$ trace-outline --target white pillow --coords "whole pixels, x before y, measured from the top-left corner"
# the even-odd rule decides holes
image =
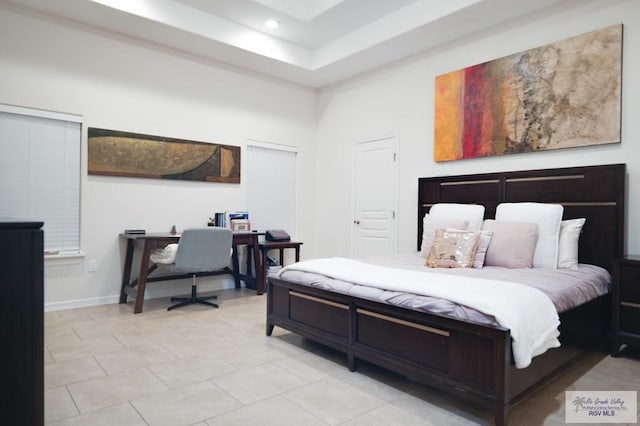
[[[495,221],[505,221],[535,223],[538,225],[538,239],[535,248],[533,259],[533,267],[548,268],[556,269],[558,264],[558,246],[560,225],[563,213],[563,206],[558,204],[551,204],[525,202],[521,203],[504,203],[497,205]]]
[[[493,231],[487,230],[481,230],[478,242],[472,267],[475,268],[482,268],[484,265],[487,250],[490,243]]]
[[[481,230],[484,217],[485,208],[481,205],[469,204],[445,203],[439,203],[432,206],[429,212],[429,215],[435,218],[450,219],[466,221],[468,224],[466,229],[477,231]]]
[[[435,235],[436,229],[446,229],[450,228],[461,229],[466,229],[468,222],[464,220],[441,217],[434,217],[429,214],[425,214],[423,221],[423,232],[420,256],[424,258],[428,257]]]
[[[586,219],[584,218],[565,220],[561,222],[558,251],[558,268],[563,268],[578,269],[578,246],[580,234]]]
[[[175,263],[176,253],[177,253],[178,243],[173,243],[168,245],[162,249],[157,249],[152,252],[150,256],[150,260],[154,263],[159,264],[171,264]]]

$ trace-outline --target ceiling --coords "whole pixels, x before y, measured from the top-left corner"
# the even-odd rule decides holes
[[[281,79],[316,88],[331,84],[487,28],[567,0],[516,1],[512,0],[57,0],[8,0],[8,2],[92,26],[135,37],[156,44],[237,66]],[[280,24],[276,29],[267,28],[264,23],[271,18]]]

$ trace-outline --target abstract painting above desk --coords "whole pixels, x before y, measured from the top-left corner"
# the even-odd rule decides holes
[[[606,28],[452,72],[436,77],[434,161],[444,161],[620,142],[621,94],[622,24]]]
[[[240,183],[240,147],[133,133],[93,128],[88,128],[88,173],[95,175],[119,176],[232,183]]]

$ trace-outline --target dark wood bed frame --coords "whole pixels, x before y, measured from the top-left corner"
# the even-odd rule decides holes
[[[510,330],[500,327],[493,327],[437,315],[420,312],[269,278],[266,334],[270,336],[275,325],[346,353],[349,370],[355,371],[357,360],[364,360],[452,394],[491,407],[497,425],[506,425],[510,408],[563,368],[586,348],[602,347],[610,322],[610,297],[606,295],[560,315],[561,346],[536,357],[530,366],[524,369],[516,369],[512,361]],[[611,270],[614,258],[623,255],[625,230],[625,164],[425,178],[419,178],[418,213],[418,250],[421,243],[422,219],[433,204],[442,202],[483,204],[486,209],[485,218],[493,218],[498,203],[526,201],[563,204],[565,219],[583,217],[587,219],[580,238],[580,262],[598,265]]]

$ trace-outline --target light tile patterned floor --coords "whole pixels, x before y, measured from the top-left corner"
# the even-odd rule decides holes
[[[133,315],[131,305],[111,305],[45,313],[45,387],[46,423],[54,425],[184,425],[213,426],[230,425],[291,426],[340,425],[358,426],[385,425],[432,425],[491,424],[491,414],[485,409],[470,405],[363,362],[356,374],[347,371],[346,356],[277,328],[272,337],[265,337],[266,296],[257,296],[250,290],[227,290],[219,292],[220,310],[194,305],[167,313],[168,299],[147,300],[143,314]],[[564,425],[564,390],[640,390],[640,361],[627,358],[613,358],[594,353],[585,355],[572,367],[531,397],[514,408],[510,423],[514,425]]]

